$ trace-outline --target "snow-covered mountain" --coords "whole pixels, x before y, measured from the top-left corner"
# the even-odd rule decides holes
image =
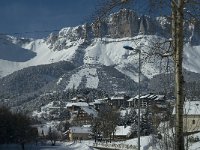
[[[141,78],[144,84],[155,75],[165,72],[167,64],[173,65],[173,62],[157,57],[147,57],[147,54],[153,49],[151,49],[157,41],[164,41],[170,37],[170,23],[167,17],[161,17],[153,18],[146,16],[140,16],[133,11],[123,9],[117,13],[111,14],[102,24],[86,24],[75,27],[69,27],[61,29],[58,33],[53,33],[44,39],[30,39],[18,38],[10,36],[0,36],[0,78],[0,83],[2,83],[0,89],[3,98],[7,97],[6,93],[11,93],[16,96],[15,93],[21,93],[20,97],[21,101],[27,101],[23,98],[27,96],[29,100],[37,98],[42,92],[57,91],[66,91],[70,89],[91,88],[96,88],[110,92],[117,91],[127,91],[132,87],[132,91],[137,91],[133,89],[137,86],[138,78],[138,56],[135,52],[124,49],[123,46],[128,45],[141,50],[142,54],[142,73]],[[197,24],[185,24],[186,32],[185,40],[187,41],[184,48],[184,68],[189,71],[200,73],[200,65],[199,61],[200,55],[200,43],[198,40],[200,36],[200,31]],[[56,64],[65,61],[66,63]],[[65,65],[70,67],[64,67]],[[129,84],[129,89],[127,87]]]
[[[62,50],[57,50],[51,49],[49,44],[45,40],[41,39],[40,40],[32,41],[22,47],[30,51],[30,50],[36,54],[34,57],[24,62],[19,62],[0,59],[1,66],[0,67],[1,76],[5,76],[17,70],[27,67],[31,66],[35,66],[43,64],[49,64],[55,62],[64,61],[68,61],[73,63],[77,66],[81,66],[87,64],[93,64],[91,65],[99,64],[107,66],[115,66],[115,68],[129,76],[136,81],[137,80],[138,60],[138,55],[133,52],[124,49],[123,46],[126,45],[131,45],[136,48],[135,42],[149,44],[149,40],[156,38],[155,36],[137,36],[133,38],[112,39],[108,38],[99,39],[99,38],[94,39],[90,44],[85,43],[82,39],[74,42],[69,42],[65,45],[70,45],[70,47],[61,49]],[[158,61],[153,63],[145,63],[142,68],[142,72],[145,77],[151,77],[159,72],[159,65]],[[21,55],[24,54],[20,50]]]
[[[75,27],[69,27],[61,29],[57,34],[50,34],[48,38],[35,40],[31,39],[17,38],[9,36],[1,36],[0,41],[0,76],[2,77],[14,72],[14,71],[31,66],[35,66],[43,64],[48,64],[61,61],[68,61],[72,62],[77,66],[81,66],[85,64],[100,64],[108,66],[115,65],[115,68],[129,76],[136,81],[138,60],[138,56],[133,54],[133,52],[123,49],[123,45],[129,45],[135,48],[139,45],[144,45],[149,46],[152,42],[162,38],[169,38],[170,32],[169,33],[170,24],[169,20],[165,17],[152,18],[147,16],[139,16],[136,12],[124,9],[117,13],[111,14],[105,22],[98,24],[86,24]],[[197,72],[200,72],[199,65],[197,59],[191,59],[199,56],[199,47],[197,43],[195,47],[188,44],[185,47],[185,58],[184,67],[189,70]],[[149,78],[158,73],[159,73],[158,63],[155,59],[154,63],[145,63],[142,68],[143,75]],[[200,34],[198,24],[195,25],[187,24],[187,40],[197,41]],[[148,51],[148,47],[141,47],[142,51]]]

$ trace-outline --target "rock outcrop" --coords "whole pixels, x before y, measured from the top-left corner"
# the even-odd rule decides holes
[[[118,38],[131,37],[142,34],[143,35],[158,35],[167,38],[171,38],[171,23],[170,18],[164,17],[159,17],[155,18],[144,15],[140,16],[134,11],[125,9],[121,9],[119,12],[111,14],[110,16],[103,21],[97,21],[91,24],[87,23],[81,26],[64,28],[56,35],[50,35],[47,40],[47,43],[50,44],[50,48],[54,50],[59,50],[66,49],[70,47],[75,45],[77,41],[81,40],[84,44],[91,40],[95,37],[100,38],[105,37],[114,38]],[[193,46],[200,42],[199,39],[200,32],[199,27],[200,29],[199,23],[192,23],[194,24],[185,23],[185,35],[186,41],[189,41]]]

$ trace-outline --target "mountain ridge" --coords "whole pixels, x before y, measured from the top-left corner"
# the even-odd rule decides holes
[[[111,40],[116,43],[121,40],[123,45],[115,48],[120,49],[125,45],[129,45],[133,47],[137,47],[136,42],[139,44],[149,44],[148,40],[156,39],[160,36],[164,38],[169,38],[170,30],[170,22],[168,17],[162,17],[152,18],[144,15],[140,16],[135,12],[131,10],[123,9],[118,12],[111,15],[103,22],[98,25],[94,23],[90,24],[86,23],[86,24],[75,27],[69,27],[61,29],[57,34],[55,33],[50,34],[47,38],[43,39],[37,39],[35,40],[31,39],[17,38],[9,36],[0,39],[1,40],[6,40],[11,43],[10,48],[14,44],[34,54],[29,60],[23,62],[19,62],[0,59],[1,66],[0,67],[0,77],[5,76],[17,70],[27,67],[32,66],[36,66],[42,64],[49,64],[54,62],[63,61],[68,61],[73,62],[76,66],[80,66],[86,63],[93,63],[107,65],[114,65],[120,61],[112,62],[113,56],[106,54],[101,50],[109,46],[106,42],[111,42]],[[195,44],[198,46],[198,37],[200,37],[200,31],[197,23],[192,26],[186,23],[187,33],[187,42]],[[97,54],[101,55],[103,52],[104,56],[108,58],[107,61],[111,62],[105,62],[102,57],[99,61]],[[92,49],[91,51],[95,51],[92,55],[96,52],[96,56],[90,56],[91,52],[88,53],[88,49]],[[94,46],[102,51],[100,53],[91,48]],[[96,62],[87,60],[87,58],[94,57],[91,59],[96,59]],[[134,41],[137,37],[141,37],[142,42],[138,41],[139,40]],[[19,55],[23,55],[23,51],[19,51]],[[186,46],[186,48],[191,49],[193,46]],[[189,71],[196,71],[195,68]],[[142,39],[147,37],[146,41]],[[5,56],[10,57],[8,54]],[[186,69],[190,68],[186,66]],[[105,43],[102,38],[104,38]],[[102,42],[99,40],[100,38]],[[188,63],[192,64],[191,62]]]
[[[66,92],[72,89],[77,90],[87,88],[102,90],[112,93],[125,91],[136,95],[138,80],[138,54],[123,48],[123,46],[127,45],[141,50],[141,58],[142,62],[141,73],[142,88],[143,92],[150,92],[148,86],[149,82],[154,76],[162,73],[171,68],[173,72],[173,61],[154,56],[150,57],[147,55],[152,49],[156,42],[168,40],[170,32],[170,23],[167,17],[163,17],[151,18],[147,16],[139,16],[133,11],[123,9],[119,12],[111,15],[106,22],[101,23],[99,29],[93,24],[86,24],[75,27],[62,28],[58,33],[50,34],[46,39],[31,39],[17,38],[9,36],[2,37],[10,46],[15,45],[22,48],[24,50],[33,52],[36,55],[24,62],[11,61],[0,59],[0,80],[1,102],[6,103],[10,103],[10,107],[16,107],[21,106],[32,101],[40,102],[40,96],[47,92],[55,94],[58,92]],[[194,39],[199,37],[198,23],[196,26],[192,26],[187,32],[186,43],[184,47],[184,58],[183,67],[189,71],[200,73],[199,62],[197,61],[200,56],[200,45],[197,40],[195,45],[192,44]],[[19,55],[23,54],[23,51],[19,51]],[[44,69],[48,67],[46,74]],[[67,65],[72,67],[67,69]],[[187,23],[187,28],[190,26]]]

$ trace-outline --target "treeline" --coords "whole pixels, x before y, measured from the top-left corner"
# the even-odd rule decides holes
[[[27,143],[32,142],[37,140],[38,134],[37,128],[32,127],[30,118],[25,115],[18,113],[12,113],[8,108],[4,107],[0,107],[0,144],[19,144],[23,147],[21,148],[24,149],[24,144]]]
[[[0,82],[2,86],[0,88],[0,97],[5,97],[9,96],[9,97],[25,95],[28,93],[32,93],[39,90],[44,87],[51,82],[58,79],[61,76],[67,72],[73,70],[75,67],[70,62],[62,61],[61,62],[45,65],[33,66],[19,70],[7,76],[0,79]]]

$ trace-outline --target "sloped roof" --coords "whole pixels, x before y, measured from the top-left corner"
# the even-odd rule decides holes
[[[81,109],[85,111],[88,115],[94,115],[92,116],[97,117],[97,112],[94,108],[86,106],[82,106]]]
[[[117,100],[122,99],[123,101],[124,97],[125,96],[113,96],[112,95],[111,100]]]
[[[162,95],[148,94],[144,95],[140,95],[140,99],[146,99],[146,98],[154,100],[161,100],[166,96]],[[126,101],[130,101],[129,102],[134,100],[135,99],[139,99],[139,95],[134,96],[136,97],[131,98],[128,100]]]
[[[165,95],[155,95],[158,96],[154,99],[157,100],[164,100]]]
[[[126,101],[130,102],[134,100],[134,99],[135,98],[131,98]]]
[[[95,99],[93,103],[95,104],[98,104],[105,103],[105,100],[107,99],[97,99],[96,100]]]
[[[79,107],[84,106],[89,106],[88,103],[84,102],[70,103],[71,102],[67,103],[66,107],[79,106]]]

